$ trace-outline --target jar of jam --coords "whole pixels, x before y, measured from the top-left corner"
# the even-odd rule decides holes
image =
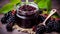
[[[17,7],[16,20],[18,25],[23,28],[30,28],[37,24],[37,20],[38,14],[37,15],[38,10],[38,6],[34,3],[32,2],[28,4],[26,4],[23,2],[22,4],[17,6]]]

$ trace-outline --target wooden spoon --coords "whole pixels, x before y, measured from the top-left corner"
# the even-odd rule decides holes
[[[42,24],[45,25],[47,24],[45,24],[48,19],[57,11],[56,9],[52,9],[50,13],[45,20],[44,20]],[[41,25],[41,24],[42,23],[38,24]]]

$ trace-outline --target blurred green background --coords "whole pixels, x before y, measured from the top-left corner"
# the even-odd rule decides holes
[[[0,13],[4,13],[4,14],[8,12],[9,12],[9,11],[14,9],[14,5],[18,5],[16,4],[23,2],[20,0],[10,0],[10,2],[6,4],[0,9]],[[49,11],[51,8],[51,0],[33,0],[33,2],[35,2],[38,6],[40,9],[47,9]]]
[[[16,6],[22,2],[22,0],[13,0],[9,0],[9,3],[5,4],[1,9],[0,7],[0,14],[4,14],[10,11],[11,10],[15,9],[14,5],[16,5]],[[49,13],[52,7],[51,8],[52,4],[52,1],[54,0],[33,0],[34,3],[35,2],[37,4],[40,9],[47,9],[47,11],[46,12],[42,12],[45,13],[49,14]],[[59,17],[60,19],[60,17],[56,12],[53,16],[54,18]],[[4,0],[0,0],[0,2],[2,1]],[[28,0],[31,1],[32,1],[32,0]],[[23,0],[24,1],[26,0]],[[53,5],[53,7],[54,7],[54,6]],[[58,8],[58,7],[57,6],[57,8]]]

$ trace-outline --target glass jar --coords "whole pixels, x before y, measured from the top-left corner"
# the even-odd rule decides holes
[[[31,2],[27,4],[24,3],[26,2],[22,2],[21,5],[18,5],[17,8],[16,18],[17,22],[18,25],[23,28],[30,28],[37,24],[37,20],[36,20],[38,15],[37,14],[38,10],[38,6],[33,2]],[[32,8],[31,10],[28,9]],[[30,8],[28,8],[28,7],[29,7]]]

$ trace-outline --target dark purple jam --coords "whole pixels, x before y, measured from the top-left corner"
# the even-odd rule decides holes
[[[30,28],[37,24],[36,18],[37,19],[37,16],[38,16],[37,14],[36,11],[33,10],[36,10],[36,8],[32,6],[29,5],[23,5],[23,6],[19,7],[19,10],[21,10],[21,11],[18,11],[17,15],[16,15],[16,21],[17,21],[17,23],[20,27],[22,27],[22,28]],[[22,18],[22,16],[26,18]],[[18,17],[17,15],[19,15]],[[23,11],[25,11],[23,12]],[[19,16],[21,16],[19,17]],[[32,11],[32,12],[31,12]],[[25,12],[25,13],[24,12]]]
[[[22,5],[24,6],[20,6],[18,9],[17,13],[20,15],[25,15],[23,16],[31,15],[37,12],[36,8],[32,6],[28,5]]]
[[[25,18],[27,19],[20,18],[16,16],[16,20],[18,25],[23,28],[32,28],[33,26],[39,24],[37,22],[37,18],[34,14],[33,16],[27,17]],[[24,15],[24,17],[25,17],[25,16]]]
[[[36,10],[36,8],[32,6],[26,5],[24,5],[20,7],[19,10],[26,11],[32,11]]]

